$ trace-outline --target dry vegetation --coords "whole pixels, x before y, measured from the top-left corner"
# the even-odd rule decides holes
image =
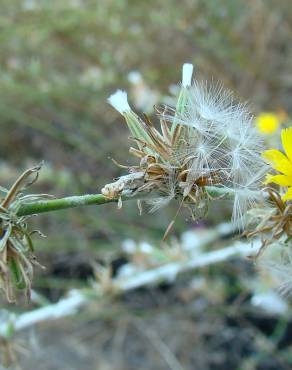
[[[154,116],[141,92],[150,90],[154,97],[150,104],[163,100],[169,102],[170,82],[179,81],[181,64],[190,60],[203,76],[212,76],[252,103],[254,111],[283,109],[291,114],[292,72],[292,14],[290,0],[220,0],[216,1],[192,0],[175,1],[77,0],[42,1],[30,0],[2,0],[0,19],[0,126],[0,171],[1,185],[9,186],[22,170],[44,159],[46,164],[34,189],[58,196],[95,192],[122,172],[109,158],[113,157],[121,163],[127,156],[128,130],[119,117],[106,103],[106,97],[118,87],[127,89],[138,110]],[[13,344],[20,368],[25,370],[33,367],[38,369],[163,370],[200,369],[285,370],[292,366],[291,318],[268,315],[250,305],[253,285],[263,286],[250,263],[233,260],[223,265],[201,270],[192,275],[186,274],[174,284],[169,282],[154,288],[143,288],[112,300],[92,303],[88,308],[72,318],[42,325],[17,336]],[[112,265],[114,275],[127,259],[120,246],[125,239],[146,240],[157,246],[176,209],[176,204],[156,214],[139,216],[135,202],[124,203],[122,214],[115,204],[39,216],[34,222],[49,238],[36,241],[38,259],[47,267],[45,271],[39,270],[33,288],[46,299],[56,301],[71,288],[85,287],[94,276],[91,261]],[[211,226],[230,216],[229,206],[220,204],[220,209],[211,209],[209,221],[199,226]],[[174,228],[174,237],[189,228],[198,227],[190,220],[180,217]],[[135,85],[128,75],[138,70],[144,79]],[[21,310],[29,309],[24,305]]]

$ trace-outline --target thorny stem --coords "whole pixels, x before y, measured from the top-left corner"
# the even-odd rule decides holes
[[[23,204],[20,208],[18,212],[18,216],[24,216],[43,213],[60,210],[78,207],[82,206],[95,205],[99,205],[107,203],[117,202],[119,199],[110,199],[101,194],[86,194],[88,195],[74,196],[67,197],[56,199],[39,201]],[[228,199],[232,198],[232,194],[229,189],[220,188],[216,187],[205,187],[206,191],[208,192],[209,196],[216,198],[220,197],[224,197],[224,199]],[[130,197],[122,196],[123,201],[131,199],[137,199],[138,197],[132,196]]]

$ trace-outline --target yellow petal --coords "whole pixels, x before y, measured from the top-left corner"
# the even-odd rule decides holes
[[[291,163],[291,167],[292,165],[292,127],[288,127],[290,128],[284,129],[281,132],[282,145]]]
[[[256,117],[256,124],[257,128],[261,133],[266,134],[271,134],[275,132],[278,128],[280,124],[280,121],[277,115],[273,113],[265,112]]]
[[[286,192],[284,196],[282,196],[282,199],[283,201],[292,200],[292,187],[290,187],[287,192]]]
[[[266,184],[273,183],[277,184],[281,186],[292,186],[292,176],[280,175],[274,175],[268,174],[264,182]]]
[[[263,152],[263,158],[267,160],[271,165],[274,169],[286,175],[292,175],[292,164],[284,154],[278,150],[274,149],[270,149]]]

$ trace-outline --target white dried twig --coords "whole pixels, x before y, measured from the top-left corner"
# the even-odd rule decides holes
[[[250,243],[240,242],[236,242],[231,246],[210,252],[204,253],[200,256],[196,255],[191,260],[170,263],[153,269],[142,272],[126,278],[119,279],[118,281],[114,281],[115,286],[122,292],[131,290],[145,286],[156,284],[162,281],[169,280],[174,280],[178,274],[191,271],[198,268],[221,262],[236,256],[247,257],[247,256],[256,255],[260,248],[261,242],[258,240],[251,245]]]
[[[214,251],[203,253],[200,255],[195,255],[189,260],[169,263],[159,267],[133,274],[132,276],[113,279],[112,282],[115,294],[121,294],[145,286],[154,285],[166,280],[174,280],[178,274],[189,272],[195,269],[224,261],[236,256],[245,257],[252,255],[256,255],[261,245],[260,239],[252,244],[245,242],[234,242],[231,246]],[[45,322],[76,314],[79,309],[92,301],[94,294],[90,295],[78,290],[73,290],[69,292],[68,297],[61,299],[59,302],[18,315],[12,315],[7,319],[0,321],[0,336],[7,337],[12,332],[19,331],[32,326],[38,323]],[[221,234],[218,233],[217,238]]]
[[[4,337],[12,330],[13,332],[22,330],[26,328],[34,325],[41,322],[49,321],[57,319],[71,315],[76,313],[79,308],[89,301],[87,298],[81,291],[76,290],[72,290],[67,297],[60,300],[56,303],[40,308],[18,315],[12,315],[5,321],[0,323],[0,335]]]

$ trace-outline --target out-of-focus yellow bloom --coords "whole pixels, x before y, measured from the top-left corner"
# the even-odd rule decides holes
[[[263,134],[271,134],[275,132],[279,127],[281,122],[281,120],[278,114],[273,113],[269,112],[263,112],[256,117],[256,126],[259,132]]]
[[[288,191],[282,196],[283,201],[292,200],[292,127],[290,127],[281,131],[281,135],[282,145],[284,149],[285,153],[284,155],[280,150],[274,149],[267,150],[263,152],[263,156],[272,167],[282,174],[274,175],[268,174],[265,181],[266,184],[270,183],[274,183],[284,187],[288,187]]]

